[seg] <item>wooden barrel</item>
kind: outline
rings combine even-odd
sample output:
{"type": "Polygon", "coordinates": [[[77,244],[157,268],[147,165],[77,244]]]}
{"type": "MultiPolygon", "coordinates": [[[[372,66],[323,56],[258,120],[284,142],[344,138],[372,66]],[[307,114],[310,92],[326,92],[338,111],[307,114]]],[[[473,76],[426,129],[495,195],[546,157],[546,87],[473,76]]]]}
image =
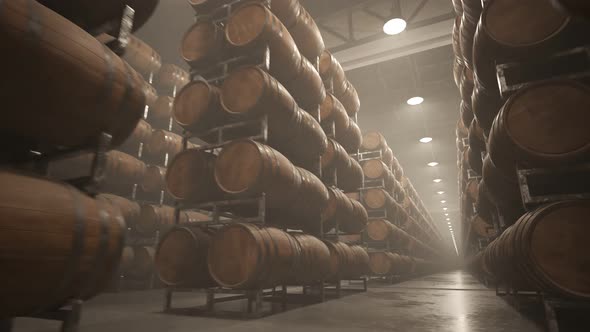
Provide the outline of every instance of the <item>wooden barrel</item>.
{"type": "Polygon", "coordinates": [[[155,258],[155,265],[156,271],[160,279],[165,285],[175,287],[180,287],[203,288],[215,286],[216,284],[209,275],[207,253],[210,247],[212,239],[215,233],[210,229],[202,226],[185,224],[173,228],[166,233],[159,242],[155,258]]]}
{"type": "Polygon", "coordinates": [[[480,237],[485,238],[492,238],[497,235],[492,222],[488,220],[485,220],[482,216],[476,215],[471,219],[471,227],[472,231],[480,237]]]}
{"type": "Polygon", "coordinates": [[[498,206],[502,208],[502,213],[507,216],[508,222],[512,223],[522,214],[523,210],[519,187],[515,176],[503,174],[494,164],[489,155],[484,160],[482,173],[483,177],[483,181],[490,195],[490,199],[498,206]]]}
{"type": "MultiPolygon", "coordinates": [[[[284,24],[293,38],[301,54],[312,62],[315,63],[325,49],[325,45],[320,31],[316,23],[307,10],[302,5],[296,10],[297,14],[295,22],[293,24],[289,24],[283,20],[283,19],[275,10],[277,4],[272,4],[271,9],[284,24]]],[[[292,0],[288,0],[285,2],[292,2],[292,0]]]]}
{"type": "Polygon", "coordinates": [[[276,228],[260,228],[251,224],[233,224],[222,229],[215,234],[211,241],[208,254],[208,266],[211,277],[221,286],[234,289],[253,289],[257,287],[273,287],[282,284],[291,278],[295,264],[300,255],[298,243],[292,236],[276,228]]]}
{"type": "Polygon", "coordinates": [[[452,0],[454,10],[457,16],[461,16],[463,12],[463,8],[462,1],[460,0],[452,0]]]}
{"type": "Polygon", "coordinates": [[[162,191],[166,189],[166,183],[165,179],[166,173],[166,168],[161,166],[153,165],[147,165],[145,173],[143,179],[140,184],[143,191],[149,193],[156,193],[162,191]]]}
{"type": "MultiPolygon", "coordinates": [[[[146,167],[144,163],[136,158],[122,152],[116,151],[111,151],[105,154],[105,162],[103,174],[99,179],[98,183],[102,191],[124,194],[131,194],[133,184],[140,183],[145,173],[146,167]]],[[[90,175],[91,166],[94,158],[94,154],[88,153],[55,161],[50,163],[48,169],[48,176],[55,179],[71,179],[90,175]]]]}
{"type": "MultiPolygon", "coordinates": [[[[165,160],[165,155],[168,155],[168,160],[170,160],[179,153],[183,151],[183,139],[180,135],[161,129],[153,131],[149,139],[145,145],[145,154],[150,160],[159,161],[165,160]]],[[[187,148],[195,148],[194,144],[188,142],[187,148]]]]}
{"type": "Polygon", "coordinates": [[[342,146],[332,138],[328,138],[328,143],[326,151],[322,154],[321,159],[321,164],[322,170],[337,169],[341,169],[350,165],[349,156],[342,146]]]}
{"type": "Polygon", "coordinates": [[[476,148],[472,148],[470,145],[466,151],[467,157],[467,162],[469,166],[470,169],[474,171],[477,175],[481,175],[482,173],[483,163],[481,151],[476,148]]]}
{"type": "Polygon", "coordinates": [[[367,190],[363,192],[362,199],[363,204],[369,209],[374,210],[384,210],[387,212],[387,216],[390,220],[394,220],[399,217],[403,217],[404,213],[402,211],[403,207],[396,203],[393,197],[383,189],[376,188],[372,188],[367,190]]]}
{"type": "MultiPolygon", "coordinates": [[[[157,231],[163,232],[173,227],[176,221],[175,214],[175,209],[171,206],[144,204],[141,208],[139,219],[135,225],[135,231],[143,235],[152,235],[157,231]]],[[[207,215],[198,212],[188,211],[181,211],[179,215],[179,224],[185,224],[196,223],[210,220],[207,215]]]]}
{"type": "MultiPolygon", "coordinates": [[[[453,77],[455,84],[459,89],[460,87],[460,81],[463,71],[465,68],[464,59],[463,61],[462,55],[460,56],[456,56],[454,61],[453,62],[453,77]]],[[[459,40],[458,42],[460,43],[460,35],[458,36],[459,40]]],[[[460,47],[460,44],[459,45],[458,47],[460,47]]]]}
{"type": "Polygon", "coordinates": [[[494,90],[484,88],[476,79],[472,96],[472,110],[475,117],[486,135],[488,134],[492,126],[494,119],[504,103],[498,92],[494,90]]]}
{"type": "Polygon", "coordinates": [[[2,267],[0,296],[3,300],[0,305],[0,318],[6,318],[28,315],[58,308],[72,298],[86,300],[98,294],[110,280],[119,262],[123,246],[125,231],[124,221],[119,210],[101,200],[95,200],[67,185],[40,178],[6,171],[1,171],[0,181],[3,185],[0,191],[0,210],[2,214],[2,226],[0,226],[0,243],[2,243],[2,254],[0,261],[2,267]],[[32,284],[30,278],[22,276],[39,276],[32,284]]]}
{"type": "Polygon", "coordinates": [[[187,202],[197,203],[207,201],[214,201],[222,199],[223,195],[217,185],[214,178],[214,166],[216,158],[215,155],[201,150],[189,149],[178,154],[169,165],[166,176],[166,184],[168,191],[175,199],[187,202]]]}
{"type": "Polygon", "coordinates": [[[251,3],[241,7],[232,14],[226,26],[226,38],[231,45],[240,48],[252,48],[264,43],[268,44],[271,54],[270,73],[289,90],[298,104],[305,108],[309,106],[319,105],[325,97],[325,90],[318,73],[309,62],[301,56],[293,39],[281,22],[264,5],[257,3],[251,3]]]}
{"type": "Polygon", "coordinates": [[[155,248],[146,246],[132,247],[128,246],[124,248],[123,253],[119,267],[120,272],[127,278],[132,279],[143,279],[148,278],[154,269],[155,248]]]}
{"type": "Polygon", "coordinates": [[[362,140],[361,150],[366,151],[382,151],[388,148],[387,142],[384,136],[379,132],[374,131],[372,132],[368,132],[363,135],[362,140]]]}
{"type": "Polygon", "coordinates": [[[117,32],[121,21],[124,9],[126,5],[130,6],[134,11],[133,28],[133,32],[143,26],[152,15],[160,0],[108,0],[99,2],[90,0],[72,0],[68,1],[60,0],[41,0],[40,3],[88,31],[93,32],[102,32],[105,28],[109,33],[117,32]]]}
{"type": "Polygon", "coordinates": [[[146,99],[145,104],[150,107],[154,106],[157,101],[158,97],[158,94],[155,88],[145,80],[142,80],[142,84],[144,93],[146,97],[146,99]]]}
{"type": "MultiPolygon", "coordinates": [[[[474,80],[473,71],[469,68],[466,67],[462,74],[460,82],[460,91],[462,98],[462,109],[466,109],[472,112],[471,105],[474,86],[474,80]]],[[[462,110],[462,118],[468,119],[463,122],[468,126],[469,125],[473,116],[472,114],[468,114],[464,116],[462,110]]]]}
{"type": "Polygon", "coordinates": [[[395,179],[392,173],[387,166],[381,160],[377,159],[371,159],[373,160],[364,161],[362,164],[363,171],[365,178],[373,180],[382,179],[385,187],[388,192],[392,192],[395,184],[395,179]]]}
{"type": "Polygon", "coordinates": [[[200,20],[193,25],[189,29],[184,35],[181,44],[180,52],[183,59],[192,67],[199,68],[204,66],[213,64],[224,56],[226,49],[224,49],[225,44],[224,31],[222,27],[212,21],[206,20],[200,20]]]}
{"type": "Polygon", "coordinates": [[[483,130],[480,126],[478,121],[474,118],[470,125],[468,139],[470,146],[479,151],[487,151],[486,140],[485,135],[483,130]]]}
{"type": "Polygon", "coordinates": [[[388,221],[384,219],[373,219],[368,222],[367,227],[367,235],[371,240],[376,241],[384,241],[390,238],[393,232],[395,226],[388,221]]]}
{"type": "Polygon", "coordinates": [[[473,68],[473,57],[474,37],[477,27],[477,21],[473,22],[468,18],[468,15],[465,11],[461,19],[460,32],[460,44],[462,55],[464,61],[465,69],[473,68]]]}
{"type": "Polygon", "coordinates": [[[340,100],[346,111],[349,116],[353,117],[359,112],[360,108],[360,100],[357,91],[350,81],[346,80],[344,83],[343,91],[341,93],[337,93],[333,94],[340,100]]]}
{"type": "Polygon", "coordinates": [[[164,64],[156,76],[155,81],[158,86],[163,89],[169,90],[169,92],[172,92],[171,96],[174,97],[175,92],[178,91],[187,84],[188,84],[190,80],[190,76],[188,72],[174,64],[164,64]]]}
{"type": "Polygon", "coordinates": [[[342,167],[337,169],[337,175],[338,187],[345,191],[353,191],[357,190],[362,187],[363,179],[363,171],[361,165],[354,159],[349,157],[347,164],[342,167]]]}
{"type": "MultiPolygon", "coordinates": [[[[461,25],[461,19],[462,15],[460,15],[455,18],[454,26],[453,24],[452,40],[452,44],[453,52],[455,56],[461,64],[463,62],[463,58],[460,41],[461,41],[461,33],[460,35],[461,29],[460,31],[461,25]]],[[[458,70],[461,67],[457,66],[457,68],[453,68],[458,70]]],[[[456,75],[458,74],[453,74],[456,75]]]]}
{"type": "Polygon", "coordinates": [[[168,129],[169,128],[170,120],[173,115],[173,107],[175,99],[169,96],[159,96],[154,103],[149,109],[148,118],[147,116],[148,121],[156,127],[168,129]]]}
{"type": "Polygon", "coordinates": [[[344,85],[346,78],[345,73],[341,65],[335,57],[327,50],[325,50],[320,57],[319,71],[320,75],[324,81],[332,80],[334,91],[335,93],[342,94],[344,85]]]}
{"type": "Polygon", "coordinates": [[[220,7],[220,3],[218,1],[212,0],[188,0],[189,5],[191,5],[198,15],[209,13],[211,11],[216,9],[220,7]]]}
{"type": "Polygon", "coordinates": [[[482,1],[480,0],[462,0],[462,4],[461,8],[463,9],[463,15],[467,17],[465,18],[474,24],[475,24],[479,21],[482,10],[482,1]]]}
{"type": "Polygon", "coordinates": [[[351,260],[346,270],[346,272],[343,276],[344,279],[357,279],[365,276],[370,272],[369,265],[369,256],[366,250],[362,247],[358,245],[353,245],[349,247],[351,260]]]}
{"type": "MultiPolygon", "coordinates": [[[[340,143],[347,142],[346,137],[349,133],[351,120],[348,116],[344,107],[337,98],[330,94],[328,94],[321,105],[320,104],[321,121],[322,124],[329,124],[333,121],[335,128],[335,139],[340,143]]],[[[355,132],[350,133],[350,134],[355,135],[355,132]]],[[[349,142],[352,139],[348,139],[349,142]]]]}
{"type": "Polygon", "coordinates": [[[294,270],[289,283],[297,285],[308,285],[319,282],[327,278],[329,272],[330,256],[330,252],[327,246],[320,240],[313,236],[300,233],[294,233],[292,236],[300,248],[299,263],[294,270]]]}
{"type": "Polygon", "coordinates": [[[146,43],[134,35],[129,35],[129,42],[125,48],[125,52],[122,58],[125,60],[136,70],[146,76],[157,73],[162,66],[161,57],[155,50],[146,43]]]}
{"type": "Polygon", "coordinates": [[[491,130],[489,140],[490,157],[496,166],[507,172],[514,172],[515,163],[528,167],[560,166],[577,162],[588,160],[590,149],[590,132],[586,126],[590,118],[587,111],[590,107],[590,87],[577,82],[564,80],[538,84],[521,90],[508,100],[498,115],[491,130]]]}
{"type": "Polygon", "coordinates": [[[7,112],[0,126],[0,131],[23,142],[38,143],[51,147],[59,146],[76,147],[96,143],[100,133],[104,131],[113,135],[113,145],[118,146],[130,135],[143,113],[145,97],[142,91],[142,78],[117,56],[93,37],[62,17],[33,1],[19,0],[1,3],[0,8],[0,38],[12,50],[3,55],[3,61],[8,64],[27,63],[27,66],[7,66],[3,74],[12,79],[0,82],[0,88],[7,97],[4,108],[18,111],[7,112]],[[44,79],[30,79],[33,77],[43,77],[44,79]]]}
{"type": "Polygon", "coordinates": [[[521,1],[499,0],[489,0],[483,11],[474,44],[474,69],[480,83],[487,88],[493,90],[498,89],[496,75],[496,65],[508,62],[529,61],[532,53],[538,58],[564,50],[587,44],[590,40],[590,35],[579,33],[588,29],[587,23],[572,18],[557,9],[548,1],[525,0],[521,1]]]}
{"type": "Polygon", "coordinates": [[[284,87],[270,75],[258,67],[250,66],[241,68],[231,73],[229,77],[225,80],[221,88],[221,100],[224,111],[233,116],[248,117],[256,117],[262,114],[268,115],[269,144],[296,160],[308,160],[321,155],[327,148],[327,138],[319,123],[310,115],[298,107],[295,101],[284,87]]]}
{"type": "Polygon", "coordinates": [[[399,254],[388,252],[372,252],[368,254],[370,259],[369,264],[371,273],[377,276],[401,275],[407,270],[407,266],[404,266],[405,262],[399,254]]]}
{"type": "Polygon", "coordinates": [[[362,143],[362,134],[360,129],[356,122],[350,119],[349,123],[348,128],[344,134],[337,136],[337,139],[347,151],[351,153],[355,153],[360,147],[362,143]]]}
{"type": "Polygon", "coordinates": [[[173,108],[174,118],[179,125],[189,131],[196,132],[201,132],[223,124],[227,120],[226,115],[222,110],[221,105],[221,93],[218,87],[210,84],[203,80],[197,80],[189,83],[177,94],[173,108]]]}
{"type": "Polygon", "coordinates": [[[560,8],[568,11],[571,15],[583,17],[590,20],[590,5],[587,1],[583,0],[552,0],[552,3],[560,8]]]}
{"type": "Polygon", "coordinates": [[[151,135],[153,130],[150,124],[146,121],[142,119],[138,123],[131,135],[127,139],[119,148],[120,151],[133,155],[137,155],[139,151],[140,144],[146,142],[151,135]]]}
{"type": "Polygon", "coordinates": [[[467,102],[465,101],[461,101],[460,106],[460,115],[462,123],[464,123],[468,128],[472,122],[474,118],[474,114],[473,114],[471,101],[467,102]]]}
{"type": "Polygon", "coordinates": [[[478,178],[472,178],[467,180],[467,184],[465,187],[464,191],[471,200],[473,202],[474,202],[478,201],[479,191],[479,182],[478,178]]]}
{"type": "MultiPolygon", "coordinates": [[[[291,214],[282,211],[278,211],[281,215],[286,214],[285,219],[285,223],[295,229],[302,229],[310,233],[314,233],[320,230],[321,217],[328,204],[330,198],[328,190],[321,180],[312,173],[302,168],[294,167],[300,179],[300,184],[297,190],[299,194],[289,202],[286,210],[291,210],[291,214]]],[[[354,208],[350,217],[355,219],[358,213],[354,208]]],[[[280,205],[286,204],[281,202],[280,205]]]]}
{"type": "Polygon", "coordinates": [[[515,225],[506,230],[487,250],[497,264],[492,264],[493,272],[504,280],[509,281],[525,281],[532,289],[542,291],[549,294],[570,298],[586,299],[590,298],[590,278],[585,269],[590,261],[588,242],[585,237],[590,229],[587,221],[590,214],[590,203],[586,199],[577,201],[566,201],[549,204],[539,208],[522,216],[515,225]]]}
{"type": "Polygon", "coordinates": [[[98,200],[102,200],[115,207],[120,211],[123,218],[127,227],[133,227],[139,218],[140,214],[140,207],[139,203],[130,200],[120,196],[109,194],[101,194],[96,197],[98,200]]]}

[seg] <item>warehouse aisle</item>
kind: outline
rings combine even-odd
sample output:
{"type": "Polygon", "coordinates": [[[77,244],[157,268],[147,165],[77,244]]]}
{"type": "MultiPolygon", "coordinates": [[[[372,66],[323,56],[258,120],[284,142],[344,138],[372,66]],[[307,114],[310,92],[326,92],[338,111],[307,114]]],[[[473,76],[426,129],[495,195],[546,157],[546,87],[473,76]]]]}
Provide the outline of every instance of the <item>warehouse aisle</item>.
{"type": "MultiPolygon", "coordinates": [[[[163,298],[163,291],[102,295],[87,305],[83,317],[81,332],[168,332],[221,331],[278,331],[284,332],[297,331],[313,332],[328,331],[434,331],[439,332],[514,331],[522,332],[543,331],[543,328],[528,320],[503,300],[495,296],[494,291],[487,289],[467,273],[457,271],[435,275],[393,285],[372,282],[368,292],[344,297],[321,304],[304,307],[260,319],[247,320],[176,316],[160,314],[163,298]]],[[[53,322],[25,319],[17,319],[15,332],[55,332],[57,327],[53,322]]],[[[180,305],[201,304],[204,298],[195,299],[196,295],[188,296],[184,295],[175,302],[180,305]]]]}

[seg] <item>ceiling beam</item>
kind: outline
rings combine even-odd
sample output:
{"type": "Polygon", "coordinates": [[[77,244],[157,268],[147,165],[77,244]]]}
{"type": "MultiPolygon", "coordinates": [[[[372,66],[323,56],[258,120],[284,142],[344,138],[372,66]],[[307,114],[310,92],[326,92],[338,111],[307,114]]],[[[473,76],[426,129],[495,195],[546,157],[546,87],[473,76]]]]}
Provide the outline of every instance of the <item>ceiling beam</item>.
{"type": "Polygon", "coordinates": [[[413,23],[408,25],[408,29],[403,33],[395,36],[388,36],[380,33],[335,47],[329,50],[339,59],[345,70],[349,70],[374,64],[443,46],[450,45],[452,41],[451,35],[455,17],[455,13],[449,13],[429,19],[413,23]]]}

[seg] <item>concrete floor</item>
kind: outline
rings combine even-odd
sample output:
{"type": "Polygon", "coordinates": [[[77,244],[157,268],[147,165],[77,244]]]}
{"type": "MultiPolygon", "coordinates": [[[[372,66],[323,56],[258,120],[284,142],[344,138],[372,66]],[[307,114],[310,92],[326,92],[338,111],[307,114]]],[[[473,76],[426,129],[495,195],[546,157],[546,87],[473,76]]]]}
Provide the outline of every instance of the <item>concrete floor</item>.
{"type": "MultiPolygon", "coordinates": [[[[545,331],[541,323],[532,321],[501,298],[497,298],[494,291],[486,288],[465,272],[450,272],[426,277],[393,285],[377,282],[371,282],[368,293],[359,293],[318,304],[301,307],[259,319],[244,320],[214,317],[176,316],[162,314],[163,290],[131,293],[105,294],[85,304],[80,332],[166,332],[221,331],[278,331],[284,332],[299,331],[309,332],[346,331],[423,331],[450,332],[503,331],[526,332],[545,331]]],[[[20,318],[15,321],[14,332],[59,331],[56,322],[20,318]]],[[[196,293],[178,295],[174,302],[177,307],[204,304],[204,295],[196,293]]]]}

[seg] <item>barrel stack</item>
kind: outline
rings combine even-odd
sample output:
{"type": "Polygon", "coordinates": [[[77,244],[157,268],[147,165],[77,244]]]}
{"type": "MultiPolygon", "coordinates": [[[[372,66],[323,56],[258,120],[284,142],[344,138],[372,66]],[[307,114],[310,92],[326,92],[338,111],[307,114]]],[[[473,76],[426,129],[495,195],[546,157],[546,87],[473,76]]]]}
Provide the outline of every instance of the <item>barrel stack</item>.
{"type": "Polygon", "coordinates": [[[355,114],[360,106],[356,92],[348,80],[339,90],[349,110],[332,93],[328,94],[320,72],[320,58],[324,51],[323,40],[314,21],[298,1],[276,0],[269,6],[261,1],[190,1],[197,14],[196,23],[189,28],[182,39],[181,56],[191,68],[191,80],[177,91],[172,110],[175,123],[184,130],[184,139],[197,138],[205,143],[200,147],[186,146],[169,162],[165,178],[167,190],[178,203],[180,214],[199,208],[211,210],[210,217],[200,226],[177,225],[163,237],[156,253],[156,266],[159,277],[172,293],[176,287],[207,288],[214,286],[228,289],[253,291],[283,285],[321,285],[328,280],[354,279],[364,276],[368,270],[368,254],[361,247],[325,239],[324,234],[341,228],[360,234],[368,220],[364,207],[324,181],[324,170],[340,169],[349,189],[357,189],[362,183],[362,168],[348,153],[358,150],[360,143],[360,130],[349,114],[355,114]],[[342,130],[340,136],[329,135],[322,126],[337,117],[342,130]],[[324,108],[331,112],[331,119],[322,116],[324,108]]]}
{"type": "MultiPolygon", "coordinates": [[[[3,300],[0,310],[0,319],[51,312],[78,300],[87,300],[103,291],[115,274],[124,251],[127,227],[125,222],[138,219],[140,208],[137,203],[111,194],[98,194],[103,191],[122,194],[132,182],[141,180],[146,166],[135,157],[114,149],[126,149],[127,141],[140,140],[150,134],[151,127],[141,119],[151,93],[140,73],[122,59],[120,47],[110,49],[105,43],[114,39],[103,34],[99,36],[99,31],[117,35],[125,5],[130,4],[136,12],[135,28],[139,28],[151,15],[158,1],[129,2],[113,1],[99,5],[87,0],[74,3],[53,1],[11,1],[0,4],[0,35],[11,50],[5,56],[6,61],[25,65],[6,67],[9,80],[1,81],[3,92],[15,98],[8,98],[6,107],[18,111],[8,113],[1,126],[4,169],[1,173],[3,188],[0,195],[3,254],[0,262],[3,267],[3,281],[0,295],[3,300]],[[33,288],[22,275],[42,275],[33,288]],[[112,178],[116,174],[123,175],[119,180],[112,178]],[[75,10],[78,5],[87,10],[75,10]]],[[[151,266],[144,251],[135,253],[137,269],[151,266]]]]}
{"type": "Polygon", "coordinates": [[[437,259],[442,245],[438,232],[432,223],[430,216],[408,178],[404,175],[403,168],[382,134],[378,132],[368,132],[363,135],[360,151],[357,155],[363,174],[363,181],[361,190],[347,194],[363,204],[368,213],[369,219],[366,230],[363,234],[363,241],[369,249],[371,275],[378,277],[405,277],[421,273],[430,273],[436,268],[428,262],[437,259]]]}
{"type": "MultiPolygon", "coordinates": [[[[471,1],[463,1],[464,16],[477,18],[472,40],[471,48],[462,48],[455,54],[472,70],[473,86],[470,99],[472,115],[466,117],[462,108],[457,130],[460,177],[459,186],[462,193],[462,220],[465,231],[466,254],[473,256],[472,267],[480,275],[518,290],[534,290],[553,296],[569,298],[588,298],[587,290],[578,281],[584,283],[588,276],[578,266],[590,258],[574,238],[584,230],[577,229],[579,220],[588,217],[587,202],[581,199],[588,190],[581,184],[587,176],[590,140],[587,129],[588,117],[586,111],[590,105],[590,89],[582,72],[588,69],[574,60],[588,52],[588,36],[584,33],[590,26],[584,8],[567,1],[524,1],[490,0],[485,2],[477,17],[464,14],[471,1]],[[572,257],[559,263],[548,257],[572,257]],[[553,226],[553,220],[560,220],[559,226],[553,226]],[[568,274],[566,279],[555,270],[568,274]],[[466,52],[471,54],[471,59],[467,60],[466,52]]],[[[462,102],[467,104],[469,88],[464,88],[460,81],[462,102]]],[[[461,48],[469,43],[460,43],[461,48]]]]}

